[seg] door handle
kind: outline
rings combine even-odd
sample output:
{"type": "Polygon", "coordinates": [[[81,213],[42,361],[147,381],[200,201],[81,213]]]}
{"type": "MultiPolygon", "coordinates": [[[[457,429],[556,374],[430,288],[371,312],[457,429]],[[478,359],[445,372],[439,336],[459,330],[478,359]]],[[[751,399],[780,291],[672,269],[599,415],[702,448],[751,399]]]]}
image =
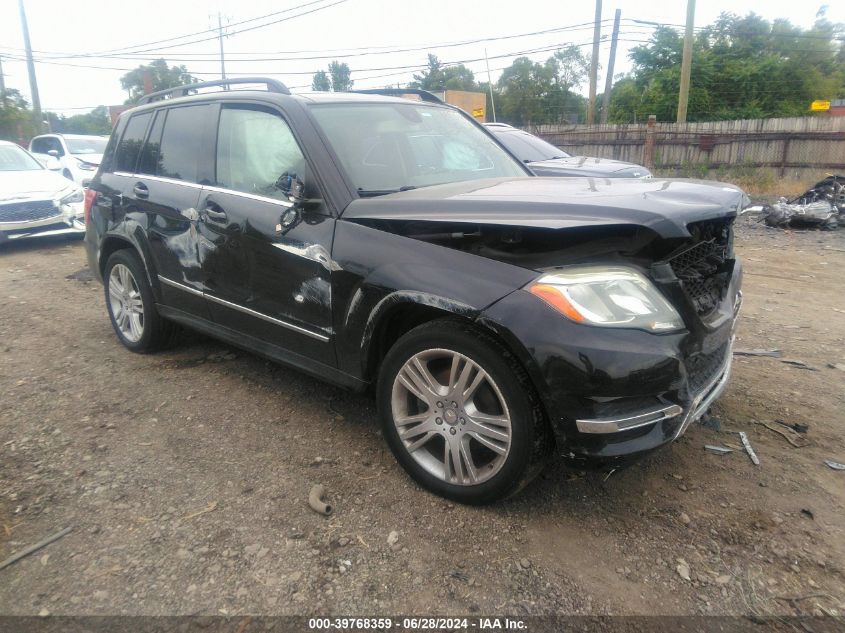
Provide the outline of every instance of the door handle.
{"type": "Polygon", "coordinates": [[[134,194],[139,198],[143,199],[147,199],[149,195],[149,189],[143,182],[139,182],[134,185],[133,190],[134,194]]]}
{"type": "Polygon", "coordinates": [[[226,222],[228,218],[227,214],[220,208],[215,205],[214,206],[208,205],[204,210],[204,214],[206,218],[213,222],[220,223],[226,222]]]}

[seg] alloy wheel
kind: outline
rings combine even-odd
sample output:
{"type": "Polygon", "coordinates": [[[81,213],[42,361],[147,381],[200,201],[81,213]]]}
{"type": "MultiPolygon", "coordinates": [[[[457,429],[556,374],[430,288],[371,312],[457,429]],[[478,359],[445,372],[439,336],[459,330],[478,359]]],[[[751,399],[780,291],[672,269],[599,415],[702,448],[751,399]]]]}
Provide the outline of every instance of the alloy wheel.
{"type": "Polygon", "coordinates": [[[447,483],[465,486],[477,485],[494,476],[506,462],[511,446],[511,419],[505,399],[492,377],[474,360],[458,352],[446,349],[428,349],[415,354],[406,361],[394,379],[391,397],[392,417],[402,444],[411,457],[429,473],[447,483]]]}
{"type": "Polygon", "coordinates": [[[125,264],[117,263],[111,270],[108,283],[108,290],[110,307],[116,326],[123,337],[130,342],[135,343],[140,340],[144,332],[144,310],[143,301],[138,284],[131,271],[125,264]]]}

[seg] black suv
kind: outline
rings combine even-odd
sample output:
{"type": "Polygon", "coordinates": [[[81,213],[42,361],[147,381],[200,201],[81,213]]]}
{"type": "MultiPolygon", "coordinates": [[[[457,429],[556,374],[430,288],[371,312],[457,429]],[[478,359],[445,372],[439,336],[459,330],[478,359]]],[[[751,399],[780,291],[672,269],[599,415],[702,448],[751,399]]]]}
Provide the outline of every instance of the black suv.
{"type": "Polygon", "coordinates": [[[385,437],[398,461],[418,483],[442,495],[466,503],[488,503],[519,490],[555,450],[575,460],[615,464],[674,440],[708,409],[728,381],[734,325],[740,302],[740,267],[732,251],[732,223],[747,197],[733,186],[666,180],[537,178],[469,116],[420,91],[416,100],[381,94],[332,93],[293,95],[278,81],[254,78],[192,85],[148,96],[145,103],[121,115],[86,198],[87,248],[91,267],[104,281],[106,306],[119,340],[133,352],[150,352],[172,342],[182,324],[338,385],[361,391],[373,386],[385,437]]]}

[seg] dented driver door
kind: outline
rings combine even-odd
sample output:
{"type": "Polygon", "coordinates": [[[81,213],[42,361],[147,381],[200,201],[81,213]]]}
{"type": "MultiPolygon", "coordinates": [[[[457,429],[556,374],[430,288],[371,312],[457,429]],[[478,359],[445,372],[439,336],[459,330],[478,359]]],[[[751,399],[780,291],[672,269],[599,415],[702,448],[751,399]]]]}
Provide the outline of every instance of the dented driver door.
{"type": "Polygon", "coordinates": [[[308,166],[296,140],[286,122],[273,110],[258,105],[223,105],[219,117],[215,185],[204,187],[200,197],[198,222],[200,261],[206,283],[209,306],[216,323],[326,364],[334,365],[331,324],[331,247],[334,219],[324,212],[318,196],[308,204],[292,200],[285,185],[295,173],[298,179],[308,178],[308,166]]]}

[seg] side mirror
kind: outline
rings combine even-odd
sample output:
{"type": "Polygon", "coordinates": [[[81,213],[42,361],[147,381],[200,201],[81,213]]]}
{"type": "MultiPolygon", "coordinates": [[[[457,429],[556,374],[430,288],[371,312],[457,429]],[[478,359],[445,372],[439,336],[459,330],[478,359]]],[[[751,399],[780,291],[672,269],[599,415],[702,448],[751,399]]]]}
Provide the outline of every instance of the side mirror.
{"type": "Polygon", "coordinates": [[[59,157],[59,152],[56,150],[54,149],[50,149],[52,150],[48,150],[47,154],[52,157],[57,158],[59,157]]]}
{"type": "MultiPolygon", "coordinates": [[[[48,170],[55,171],[62,171],[63,167],[60,161],[54,156],[50,154],[45,161],[45,166],[48,170]]],[[[54,152],[56,150],[51,150],[54,152]]]]}
{"type": "Polygon", "coordinates": [[[305,196],[305,185],[294,172],[285,172],[276,181],[275,186],[284,193],[292,202],[299,202],[303,200],[305,196]]]}

